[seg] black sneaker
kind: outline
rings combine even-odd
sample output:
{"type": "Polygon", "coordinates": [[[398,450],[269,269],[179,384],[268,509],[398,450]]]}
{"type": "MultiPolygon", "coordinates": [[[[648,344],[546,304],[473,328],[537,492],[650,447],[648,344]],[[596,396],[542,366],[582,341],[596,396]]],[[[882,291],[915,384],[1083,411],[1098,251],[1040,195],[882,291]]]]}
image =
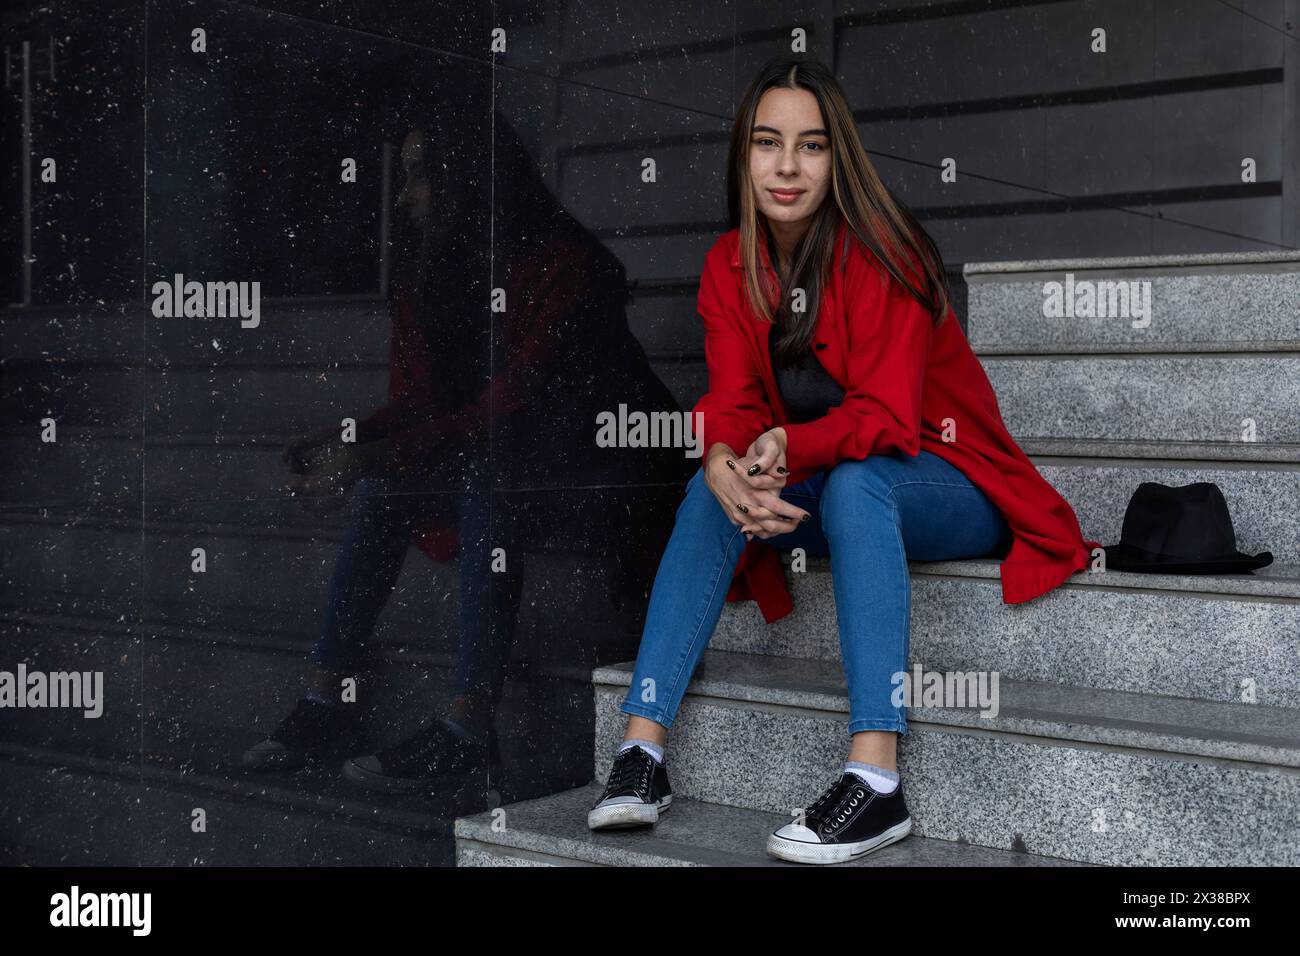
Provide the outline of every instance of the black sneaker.
{"type": "Polygon", "coordinates": [[[266,739],[243,752],[240,763],[246,769],[292,770],[301,768],[313,759],[328,759],[364,751],[365,745],[355,704],[329,703],[312,698],[304,697],[299,699],[293,709],[266,739]]]}
{"type": "Polygon", "coordinates": [[[469,786],[492,786],[488,770],[497,763],[495,732],[490,730],[481,742],[467,740],[455,732],[441,719],[435,720],[410,737],[376,754],[354,757],[344,763],[343,778],[366,788],[391,793],[412,792],[436,787],[440,790],[469,786]]]}
{"type": "Polygon", "coordinates": [[[661,812],[669,808],[672,801],[671,789],[665,767],[637,744],[616,755],[603,794],[587,815],[590,829],[617,828],[656,823],[661,812]]]}
{"type": "Polygon", "coordinates": [[[836,863],[851,860],[902,839],[910,833],[913,825],[904,800],[901,781],[893,792],[887,795],[879,794],[854,774],[845,771],[805,812],[804,824],[790,823],[774,831],[768,838],[767,850],[772,855],[785,860],[808,863],[836,863]]]}

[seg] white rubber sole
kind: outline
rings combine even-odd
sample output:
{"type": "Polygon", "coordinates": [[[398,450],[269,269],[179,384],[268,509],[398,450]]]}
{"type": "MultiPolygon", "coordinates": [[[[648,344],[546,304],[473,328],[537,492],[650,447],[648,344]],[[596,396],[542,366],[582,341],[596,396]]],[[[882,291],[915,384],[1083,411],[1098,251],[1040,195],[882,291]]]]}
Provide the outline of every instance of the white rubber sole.
{"type": "Polygon", "coordinates": [[[657,822],[661,813],[671,805],[672,795],[663,798],[658,804],[636,803],[626,803],[594,808],[588,814],[589,829],[608,829],[629,827],[653,824],[657,822]]]}
{"type": "Polygon", "coordinates": [[[773,833],[768,837],[767,852],[777,858],[793,862],[819,864],[830,864],[850,861],[885,846],[900,841],[912,831],[911,816],[869,840],[839,844],[823,844],[806,842],[780,837],[773,833]]]}

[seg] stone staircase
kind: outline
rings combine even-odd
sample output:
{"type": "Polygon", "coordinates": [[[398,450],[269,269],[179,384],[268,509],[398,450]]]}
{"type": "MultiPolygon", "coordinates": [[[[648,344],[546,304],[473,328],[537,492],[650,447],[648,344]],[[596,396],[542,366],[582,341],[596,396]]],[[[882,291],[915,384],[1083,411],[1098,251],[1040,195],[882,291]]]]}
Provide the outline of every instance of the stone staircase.
{"type": "MultiPolygon", "coordinates": [[[[1295,865],[1300,862],[1300,508],[1300,254],[1241,254],[968,264],[968,334],[988,373],[1010,432],[1075,509],[1087,537],[1118,542],[1126,503],[1141,482],[1216,482],[1228,501],[1241,551],[1274,553],[1272,566],[1244,575],[1158,575],[1091,571],[1027,605],[1002,605],[996,560],[912,563],[911,661],[931,670],[999,671],[1000,709],[992,718],[968,709],[913,708],[898,756],[914,822],[913,836],[849,865],[1295,865]],[[1123,318],[1046,318],[1043,283],[1063,280],[1150,282],[1150,324],[1123,318]]],[[[462,865],[784,865],[765,856],[765,836],[828,781],[845,754],[848,703],[840,662],[829,562],[812,559],[806,572],[791,575],[796,611],[769,627],[751,603],[727,606],[681,707],[667,747],[675,804],[654,829],[592,834],[584,820],[601,787],[627,719],[617,708],[631,680],[632,661],[593,670],[596,778],[587,786],[456,820],[456,859],[462,865]]]]}

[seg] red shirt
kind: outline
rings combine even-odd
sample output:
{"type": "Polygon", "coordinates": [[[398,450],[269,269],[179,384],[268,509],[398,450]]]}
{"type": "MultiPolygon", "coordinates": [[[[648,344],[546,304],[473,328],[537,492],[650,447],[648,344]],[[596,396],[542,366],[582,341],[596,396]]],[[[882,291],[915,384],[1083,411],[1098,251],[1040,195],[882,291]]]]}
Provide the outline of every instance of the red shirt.
{"type": "MultiPolygon", "coordinates": [[[[999,566],[1004,604],[1022,603],[1044,594],[1087,566],[1097,542],[1084,539],[1072,508],[1040,473],[1006,430],[992,386],[951,309],[936,329],[930,314],[898,283],[841,220],[830,281],[824,289],[813,340],[827,347],[812,352],[847,393],[822,419],[793,424],[777,389],[767,343],[768,328],[745,302],[738,228],[723,234],[706,255],[697,301],[704,324],[709,390],[692,409],[703,414],[703,449],[722,441],[742,457],[759,434],[779,424],[787,433],[787,488],[843,460],[902,452],[914,457],[924,448],[955,466],[1001,510],[1013,533],[1012,547],[999,566]]],[[[769,624],[794,609],[778,550],[757,536],[746,544],[726,597],[727,601],[755,600],[769,624]]],[[[776,282],[765,243],[759,242],[762,268],[776,282]]]]}

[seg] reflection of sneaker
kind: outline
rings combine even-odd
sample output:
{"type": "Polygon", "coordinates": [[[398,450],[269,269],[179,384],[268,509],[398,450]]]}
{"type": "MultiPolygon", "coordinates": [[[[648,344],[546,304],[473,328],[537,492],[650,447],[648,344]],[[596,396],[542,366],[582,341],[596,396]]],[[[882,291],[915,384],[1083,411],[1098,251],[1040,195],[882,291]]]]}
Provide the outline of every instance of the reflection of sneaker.
{"type": "Polygon", "coordinates": [[[887,795],[878,794],[854,774],[846,772],[805,811],[803,825],[791,822],[769,835],[767,847],[769,853],[781,859],[807,863],[836,863],[851,860],[902,839],[910,833],[912,824],[903,796],[901,780],[893,792],[887,795]]]}
{"type": "Polygon", "coordinates": [[[375,754],[355,757],[345,762],[342,775],[349,781],[369,789],[387,792],[409,792],[440,784],[454,786],[467,784],[489,786],[489,751],[495,754],[495,736],[490,730],[483,744],[470,741],[457,734],[442,719],[437,719],[408,738],[375,754]]]}
{"type": "Polygon", "coordinates": [[[638,745],[634,745],[616,755],[603,794],[587,815],[590,829],[619,828],[656,823],[661,812],[669,808],[672,801],[671,789],[665,767],[638,745]]]}
{"type": "Polygon", "coordinates": [[[298,769],[314,758],[341,757],[364,749],[355,705],[325,702],[312,698],[304,697],[298,700],[294,708],[279,724],[268,738],[245,751],[240,760],[245,769],[298,769]]]}

